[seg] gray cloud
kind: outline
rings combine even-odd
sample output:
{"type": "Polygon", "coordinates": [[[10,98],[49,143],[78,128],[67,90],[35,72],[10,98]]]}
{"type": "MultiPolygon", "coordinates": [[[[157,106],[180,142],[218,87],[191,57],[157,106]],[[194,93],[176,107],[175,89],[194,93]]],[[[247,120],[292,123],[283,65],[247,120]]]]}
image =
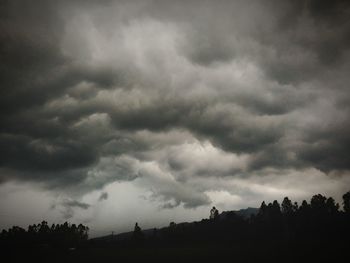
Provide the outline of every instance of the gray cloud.
{"type": "Polygon", "coordinates": [[[108,193],[107,192],[103,192],[103,194],[102,192],[98,200],[99,201],[107,200],[108,198],[108,193]]]}
{"type": "MultiPolygon", "coordinates": [[[[63,210],[60,211],[65,219],[69,219],[73,217],[75,213],[75,209],[81,209],[86,210],[90,208],[90,205],[86,203],[80,202],[76,200],[66,199],[60,205],[62,206],[63,210]]],[[[54,208],[56,208],[55,206],[54,208]]]]}
{"type": "Polygon", "coordinates": [[[79,202],[75,200],[67,200],[62,204],[66,207],[70,207],[75,208],[75,207],[83,209],[87,209],[91,206],[90,205],[85,203],[79,202]]]}
{"type": "Polygon", "coordinates": [[[217,190],[206,185],[205,178],[241,177],[249,181],[252,174],[259,173],[268,169],[301,171],[314,168],[329,174],[336,171],[346,174],[349,170],[349,106],[348,78],[350,48],[350,24],[347,18],[350,8],[346,1],[271,1],[266,2],[224,1],[217,3],[213,1],[144,1],[140,2],[116,1],[62,1],[58,3],[51,1],[6,1],[2,3],[0,23],[0,71],[1,77],[0,106],[0,183],[13,180],[39,182],[52,189],[84,194],[116,181],[134,181],[152,192],[152,198],[163,201],[166,208],[182,205],[189,208],[209,204],[210,199],[205,191],[217,190]],[[203,184],[192,184],[197,180],[203,180],[203,184]]]}

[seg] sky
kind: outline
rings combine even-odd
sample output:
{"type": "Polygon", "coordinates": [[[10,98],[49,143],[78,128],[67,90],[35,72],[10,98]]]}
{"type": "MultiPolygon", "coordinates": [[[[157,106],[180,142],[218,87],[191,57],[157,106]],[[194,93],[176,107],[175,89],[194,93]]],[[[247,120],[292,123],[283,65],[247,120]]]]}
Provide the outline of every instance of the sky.
{"type": "Polygon", "coordinates": [[[286,196],[299,202],[317,193],[334,197],[339,203],[343,194],[350,190],[350,19],[350,5],[348,1],[305,0],[195,1],[166,0],[114,1],[110,0],[50,1],[0,0],[0,229],[16,225],[24,227],[45,220],[50,223],[84,223],[90,227],[90,237],[131,230],[136,221],[143,228],[166,226],[171,222],[193,221],[208,217],[210,208],[215,205],[220,211],[260,206],[262,201],[282,200],[286,196]]]}

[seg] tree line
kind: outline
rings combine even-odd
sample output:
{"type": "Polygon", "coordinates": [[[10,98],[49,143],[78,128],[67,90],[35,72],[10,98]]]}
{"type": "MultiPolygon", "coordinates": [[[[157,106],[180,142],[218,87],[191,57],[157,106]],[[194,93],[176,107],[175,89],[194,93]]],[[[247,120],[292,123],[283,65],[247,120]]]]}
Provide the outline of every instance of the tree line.
{"type": "Polygon", "coordinates": [[[257,213],[245,218],[232,211],[219,214],[218,216],[192,223],[184,223],[176,224],[172,221],[168,227],[154,230],[152,235],[144,236],[135,233],[132,239],[119,242],[120,247],[167,247],[176,248],[180,251],[186,251],[191,248],[200,251],[201,255],[210,255],[214,254],[222,258],[230,257],[233,259],[254,262],[264,260],[290,262],[295,262],[307,260],[311,262],[329,260],[328,262],[337,262],[348,255],[348,242],[350,235],[350,191],[343,195],[342,208],[333,198],[317,194],[312,197],[310,201],[303,200],[300,205],[286,197],[280,203],[276,200],[267,204],[263,201],[257,213]]]}
{"type": "MultiPolygon", "coordinates": [[[[29,226],[27,230],[16,226],[1,232],[0,237],[1,247],[40,247],[44,246],[69,248],[70,247],[80,247],[72,254],[63,254],[63,249],[57,256],[57,261],[62,261],[62,255],[69,257],[78,258],[74,262],[93,260],[100,261],[101,257],[107,260],[116,258],[120,261],[134,260],[139,261],[149,257],[153,252],[155,263],[180,259],[209,260],[213,262],[220,259],[228,259],[239,262],[259,262],[263,261],[276,262],[343,262],[344,258],[348,257],[348,249],[350,233],[350,192],[343,194],[343,201],[340,205],[331,197],[316,194],[308,201],[304,200],[299,204],[286,197],[278,203],[277,199],[267,204],[264,200],[257,212],[249,217],[243,217],[232,211],[221,213],[212,213],[216,215],[197,222],[187,223],[179,223],[171,222],[169,227],[158,229],[143,231],[139,225],[135,224],[134,233],[124,240],[109,238],[88,240],[88,226],[65,223],[60,225],[48,226],[47,222],[29,226]]],[[[52,256],[48,253],[47,257],[52,261],[52,256]]]]}
{"type": "Polygon", "coordinates": [[[14,226],[7,230],[2,230],[0,237],[0,243],[2,247],[28,247],[39,246],[43,247],[47,246],[52,247],[75,247],[84,242],[87,241],[89,228],[82,224],[77,225],[66,222],[62,224],[52,224],[50,227],[46,221],[42,221],[41,223],[37,224],[29,225],[27,230],[18,226],[14,226]]]}

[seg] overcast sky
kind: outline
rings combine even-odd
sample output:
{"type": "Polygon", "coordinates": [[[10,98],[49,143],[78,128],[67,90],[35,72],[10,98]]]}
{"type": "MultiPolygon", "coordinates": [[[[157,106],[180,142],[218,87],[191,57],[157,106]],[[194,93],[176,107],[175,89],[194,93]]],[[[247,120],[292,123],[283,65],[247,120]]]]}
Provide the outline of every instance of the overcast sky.
{"type": "Polygon", "coordinates": [[[209,215],[209,208],[214,205],[221,211],[260,206],[261,201],[281,200],[285,195],[298,202],[317,193],[335,197],[340,203],[342,194],[350,190],[350,19],[349,1],[304,0],[196,1],[91,1],[32,1],[2,0],[0,7],[0,229],[16,224],[24,227],[45,219],[50,223],[81,222],[90,226],[92,236],[130,230],[137,220],[142,228],[167,225],[171,222],[198,220],[209,215]]]}

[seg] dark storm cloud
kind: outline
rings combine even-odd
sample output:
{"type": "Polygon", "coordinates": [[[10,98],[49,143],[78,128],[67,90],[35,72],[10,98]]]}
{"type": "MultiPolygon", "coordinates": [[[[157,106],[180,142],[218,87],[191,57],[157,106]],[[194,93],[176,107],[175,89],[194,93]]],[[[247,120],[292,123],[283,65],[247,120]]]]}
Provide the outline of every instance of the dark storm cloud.
{"type": "Polygon", "coordinates": [[[90,205],[85,203],[79,202],[75,200],[67,200],[62,204],[66,207],[75,208],[87,209],[91,206],[90,205]]]}
{"type": "Polygon", "coordinates": [[[103,194],[102,192],[98,200],[99,201],[103,201],[108,199],[108,193],[107,192],[103,192],[103,194]]]}
{"type": "Polygon", "coordinates": [[[304,80],[313,77],[317,77],[320,71],[319,67],[326,67],[336,68],[344,62],[344,54],[349,50],[350,24],[347,18],[349,11],[349,4],[345,1],[319,1],[311,0],[309,1],[290,1],[290,5],[294,6],[298,12],[293,14],[294,18],[286,17],[283,21],[289,20],[295,23],[290,23],[287,28],[281,26],[281,34],[286,36],[285,40],[289,40],[292,42],[279,48],[281,52],[288,52],[288,48],[296,48],[300,47],[300,51],[305,54],[313,55],[319,65],[314,63],[302,65],[283,63],[279,71],[277,65],[273,66],[270,73],[278,79],[280,74],[281,80],[290,81],[295,81],[304,80]]]}
{"type": "Polygon", "coordinates": [[[43,139],[35,139],[35,140],[21,136],[16,136],[14,137],[5,135],[1,137],[1,150],[4,156],[1,161],[1,165],[7,165],[21,169],[32,170],[42,170],[57,171],[64,169],[83,167],[93,162],[96,158],[95,150],[88,145],[78,141],[68,142],[63,139],[53,139],[49,142],[43,139]]]}
{"type": "Polygon", "coordinates": [[[326,172],[330,172],[334,169],[345,170],[349,170],[350,166],[348,160],[350,145],[349,131],[350,124],[349,120],[342,120],[345,122],[337,123],[333,123],[332,127],[327,126],[322,128],[318,127],[310,127],[314,129],[306,131],[304,141],[305,145],[297,150],[298,158],[308,163],[308,165],[312,165],[321,170],[326,172]]]}
{"type": "Polygon", "coordinates": [[[271,0],[267,1],[199,1],[60,1],[2,1],[0,14],[0,116],[1,120],[0,135],[0,182],[16,179],[42,182],[51,188],[60,189],[79,188],[81,193],[100,188],[116,180],[141,180],[168,208],[182,204],[186,207],[194,207],[211,202],[203,192],[213,189],[191,185],[191,178],[244,176],[270,168],[281,170],[316,168],[328,173],[334,171],[348,171],[349,135],[349,77],[350,39],[349,4],[345,1],[317,1],[311,0],[283,1],[271,0]],[[187,159],[181,158],[186,150],[187,159]]]}
{"type": "MultiPolygon", "coordinates": [[[[81,209],[86,210],[90,208],[90,204],[85,203],[74,200],[66,199],[68,200],[64,200],[60,205],[64,208],[61,211],[62,214],[65,219],[69,219],[73,217],[75,213],[75,209],[81,209]]],[[[55,206],[54,208],[56,208],[55,206]]]]}
{"type": "Polygon", "coordinates": [[[63,23],[57,15],[55,9],[51,2],[39,1],[34,4],[27,1],[2,1],[2,15],[0,19],[0,25],[1,29],[0,38],[0,46],[1,62],[0,71],[2,76],[1,81],[1,113],[11,114],[17,110],[45,101],[48,91],[47,85],[55,78],[59,75],[60,67],[64,65],[65,59],[60,50],[59,43],[63,29],[63,23]]]}
{"type": "Polygon", "coordinates": [[[2,8],[0,42],[0,50],[1,62],[0,66],[1,86],[0,106],[1,126],[1,166],[10,168],[29,171],[45,172],[66,170],[88,166],[97,160],[98,154],[95,148],[90,142],[77,138],[81,135],[67,128],[69,122],[91,112],[79,112],[79,116],[56,116],[60,113],[51,113],[45,110],[44,105],[53,99],[67,93],[70,87],[83,80],[93,82],[99,87],[107,88],[118,77],[107,70],[72,65],[72,60],[63,54],[60,45],[64,31],[65,25],[59,10],[63,7],[53,1],[40,1],[33,3],[26,1],[3,1],[2,8]]]}

